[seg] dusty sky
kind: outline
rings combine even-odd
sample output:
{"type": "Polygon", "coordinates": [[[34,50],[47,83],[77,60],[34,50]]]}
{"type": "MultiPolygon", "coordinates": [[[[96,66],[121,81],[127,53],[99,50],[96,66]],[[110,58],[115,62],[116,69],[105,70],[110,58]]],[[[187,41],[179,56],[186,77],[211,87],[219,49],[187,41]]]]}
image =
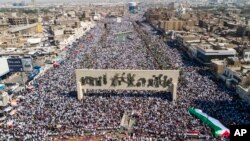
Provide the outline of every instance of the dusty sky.
{"type": "MultiPolygon", "coordinates": [[[[125,2],[134,1],[132,0],[34,0],[38,3],[50,3],[61,2],[59,3],[64,2],[110,2],[108,1],[113,2],[125,2]]],[[[12,3],[13,2],[18,2],[25,1],[27,3],[31,2],[31,0],[0,0],[0,3],[4,3],[8,2],[12,3]]]]}
{"type": "MultiPolygon", "coordinates": [[[[74,3],[78,2],[85,3],[83,2],[87,3],[91,2],[94,3],[98,3],[113,2],[126,2],[135,1],[139,2],[137,1],[142,2],[154,2],[158,1],[163,2],[181,1],[183,0],[34,0],[38,3],[57,3],[70,2],[74,2],[74,3]]],[[[17,2],[26,1],[24,2],[29,3],[32,1],[30,0],[0,0],[0,3],[4,3],[8,2],[10,3],[17,2]]],[[[250,1],[250,0],[237,0],[237,2],[244,1],[250,1]]]]}

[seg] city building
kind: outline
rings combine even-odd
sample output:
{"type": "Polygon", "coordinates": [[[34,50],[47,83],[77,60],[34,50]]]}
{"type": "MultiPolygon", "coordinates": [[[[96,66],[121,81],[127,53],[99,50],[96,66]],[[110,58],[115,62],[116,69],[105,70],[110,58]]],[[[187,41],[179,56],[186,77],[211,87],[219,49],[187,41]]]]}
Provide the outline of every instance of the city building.
{"type": "Polygon", "coordinates": [[[9,32],[13,34],[29,34],[36,33],[38,28],[38,23],[34,23],[32,24],[22,25],[13,27],[9,29],[9,32]]]}
{"type": "Polygon", "coordinates": [[[216,78],[221,78],[219,77],[223,74],[227,64],[227,61],[225,60],[212,59],[211,62],[211,64],[209,66],[210,69],[213,74],[216,78]]]}
{"type": "Polygon", "coordinates": [[[11,25],[20,25],[33,24],[39,21],[38,20],[37,18],[20,17],[9,17],[8,19],[8,23],[11,25]]]}
{"type": "Polygon", "coordinates": [[[223,47],[224,46],[216,45],[216,46],[209,44],[203,44],[203,45],[197,48],[197,59],[201,62],[205,64],[211,63],[211,60],[214,59],[221,59],[221,60],[225,59],[229,57],[235,57],[236,55],[237,54],[235,49],[223,47]]]}
{"type": "Polygon", "coordinates": [[[54,23],[56,24],[54,25],[63,25],[71,27],[79,27],[80,25],[80,20],[77,18],[70,18],[66,17],[68,18],[61,17],[56,19],[55,19],[54,23]]]}
{"type": "Polygon", "coordinates": [[[184,35],[178,34],[176,37],[176,42],[180,48],[181,48],[188,54],[190,58],[196,58],[197,56],[197,49],[198,45],[199,44],[196,44],[201,42],[201,37],[194,34],[190,34],[184,35]]]}
{"type": "Polygon", "coordinates": [[[237,85],[241,85],[245,87],[246,85],[247,78],[245,77],[249,74],[250,68],[250,66],[242,64],[240,60],[236,57],[229,57],[229,58],[222,60],[215,59],[210,62],[212,62],[210,66],[210,68],[212,72],[216,77],[224,82],[228,88],[236,88],[237,85]]]}
{"type": "Polygon", "coordinates": [[[180,20],[170,20],[168,21],[162,21],[160,22],[160,26],[165,32],[173,30],[171,31],[179,31],[183,30],[183,28],[184,22],[180,20]]]}

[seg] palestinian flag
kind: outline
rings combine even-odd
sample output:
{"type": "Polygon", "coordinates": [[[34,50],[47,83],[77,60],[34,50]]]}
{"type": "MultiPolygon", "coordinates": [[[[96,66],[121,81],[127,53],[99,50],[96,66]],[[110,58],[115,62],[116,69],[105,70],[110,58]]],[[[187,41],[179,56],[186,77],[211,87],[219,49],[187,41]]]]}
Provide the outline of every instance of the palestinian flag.
{"type": "Polygon", "coordinates": [[[203,112],[201,111],[203,110],[192,108],[192,107],[188,109],[188,112],[194,116],[200,119],[201,120],[211,128],[212,128],[213,132],[216,137],[220,136],[224,136],[228,137],[230,134],[230,133],[229,129],[225,127],[221,122],[216,119],[212,117],[211,117],[205,113],[203,112]]]}

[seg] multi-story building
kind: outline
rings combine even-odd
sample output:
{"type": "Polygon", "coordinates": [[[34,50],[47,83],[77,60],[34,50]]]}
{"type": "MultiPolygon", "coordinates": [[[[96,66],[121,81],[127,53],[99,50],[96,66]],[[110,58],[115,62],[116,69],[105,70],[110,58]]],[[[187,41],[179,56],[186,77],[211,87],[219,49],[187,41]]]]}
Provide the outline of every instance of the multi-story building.
{"type": "Polygon", "coordinates": [[[161,21],[160,24],[160,28],[161,28],[166,31],[179,31],[183,30],[183,28],[184,22],[180,20],[170,20],[168,21],[161,21]]]}
{"type": "Polygon", "coordinates": [[[238,95],[243,101],[246,101],[250,103],[250,79],[250,69],[249,65],[245,65],[241,64],[240,60],[236,57],[232,57],[225,60],[214,60],[210,61],[212,62],[210,66],[211,71],[216,77],[218,79],[222,80],[228,88],[235,88],[238,95]]]}
{"type": "Polygon", "coordinates": [[[224,60],[219,60],[215,59],[210,62],[212,62],[210,66],[211,69],[213,73],[217,78],[223,80],[221,81],[225,82],[226,86],[229,87],[235,86],[239,84],[243,81],[244,81],[244,78],[242,74],[248,72],[249,68],[250,70],[249,66],[241,64],[241,61],[236,57],[230,57],[224,60]]]}
{"type": "Polygon", "coordinates": [[[80,20],[77,18],[65,18],[61,17],[57,19],[53,22],[57,25],[65,25],[71,27],[80,27],[80,20]]]}
{"type": "Polygon", "coordinates": [[[185,35],[177,35],[176,37],[176,41],[179,46],[183,49],[184,49],[187,54],[191,57],[195,59],[196,59],[202,63],[206,64],[210,64],[212,59],[225,59],[229,57],[235,57],[237,53],[232,44],[228,43],[227,44],[227,40],[223,38],[211,38],[197,34],[189,34],[185,35]]]}
{"type": "Polygon", "coordinates": [[[32,24],[38,22],[38,19],[36,18],[20,17],[9,17],[8,19],[8,23],[11,25],[21,25],[32,24]]]}
{"type": "Polygon", "coordinates": [[[211,60],[214,59],[221,59],[221,60],[225,59],[229,57],[235,57],[236,55],[237,54],[235,49],[223,47],[219,45],[215,46],[211,45],[212,44],[207,44],[206,46],[204,45],[197,48],[197,59],[201,62],[205,64],[207,64],[211,63],[211,60]]]}

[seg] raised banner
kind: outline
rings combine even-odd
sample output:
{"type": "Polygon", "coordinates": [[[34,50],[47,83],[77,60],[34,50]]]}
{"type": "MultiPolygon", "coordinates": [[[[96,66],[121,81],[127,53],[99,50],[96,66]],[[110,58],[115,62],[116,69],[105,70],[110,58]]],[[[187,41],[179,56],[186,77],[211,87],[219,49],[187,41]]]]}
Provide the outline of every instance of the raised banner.
{"type": "MultiPolygon", "coordinates": [[[[178,82],[179,74],[179,70],[115,70],[93,69],[76,69],[77,90],[78,92],[78,99],[82,99],[83,97],[83,90],[85,91],[88,89],[101,89],[124,90],[149,90],[166,91],[170,91],[174,93],[176,93],[176,87],[178,82]]],[[[173,96],[174,100],[176,96],[173,96]]]]}

